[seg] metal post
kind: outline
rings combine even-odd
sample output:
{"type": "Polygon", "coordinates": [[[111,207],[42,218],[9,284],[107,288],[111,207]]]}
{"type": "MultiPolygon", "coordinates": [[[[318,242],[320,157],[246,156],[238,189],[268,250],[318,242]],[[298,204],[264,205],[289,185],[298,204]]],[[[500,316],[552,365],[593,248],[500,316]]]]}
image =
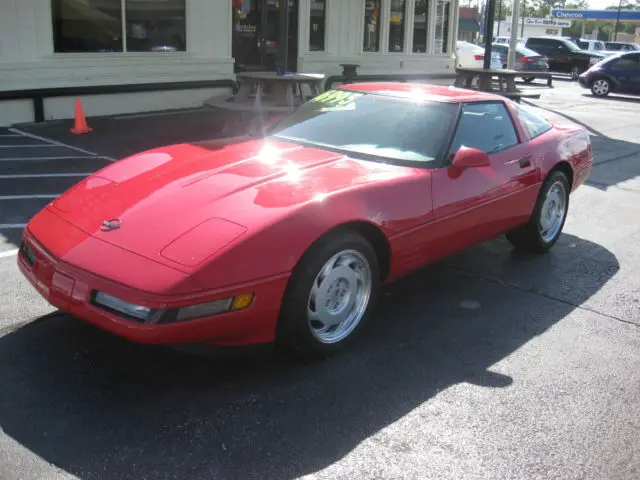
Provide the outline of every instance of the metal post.
{"type": "Polygon", "coordinates": [[[483,69],[490,69],[491,65],[492,44],[493,40],[493,26],[495,19],[495,0],[488,0],[488,5],[484,36],[485,38],[485,51],[483,69]]]}
{"type": "Polygon", "coordinates": [[[514,0],[513,4],[510,41],[507,62],[507,69],[514,69],[517,45],[517,36],[518,18],[520,14],[520,0],[514,0]]]}
{"type": "Polygon", "coordinates": [[[288,50],[289,28],[289,0],[280,1],[279,24],[280,22],[279,36],[277,48],[277,65],[276,70],[279,75],[283,75],[287,72],[288,62],[288,50]]]}
{"type": "Polygon", "coordinates": [[[496,36],[499,37],[500,35],[500,31],[502,12],[502,0],[499,0],[498,9],[498,26],[496,36]]]}
{"type": "Polygon", "coordinates": [[[522,11],[521,15],[522,19],[521,26],[521,30],[520,37],[524,38],[524,24],[526,13],[526,0],[523,0],[522,11]]]}
{"type": "Polygon", "coordinates": [[[621,7],[622,1],[623,0],[619,0],[619,3],[617,13],[617,17],[614,30],[614,42],[618,40],[617,34],[618,36],[618,32],[620,20],[621,7]]]}

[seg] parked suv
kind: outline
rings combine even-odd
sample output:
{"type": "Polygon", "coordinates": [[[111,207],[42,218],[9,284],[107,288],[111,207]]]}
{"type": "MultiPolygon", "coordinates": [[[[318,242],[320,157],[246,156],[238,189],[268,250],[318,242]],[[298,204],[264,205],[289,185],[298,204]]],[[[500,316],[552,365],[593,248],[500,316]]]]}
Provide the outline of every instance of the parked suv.
{"type": "Polygon", "coordinates": [[[582,50],[574,43],[567,39],[556,37],[529,37],[525,44],[526,47],[548,57],[549,69],[553,72],[570,73],[572,80],[577,80],[580,74],[586,71],[592,65],[600,61],[605,56],[602,54],[582,50]]]}

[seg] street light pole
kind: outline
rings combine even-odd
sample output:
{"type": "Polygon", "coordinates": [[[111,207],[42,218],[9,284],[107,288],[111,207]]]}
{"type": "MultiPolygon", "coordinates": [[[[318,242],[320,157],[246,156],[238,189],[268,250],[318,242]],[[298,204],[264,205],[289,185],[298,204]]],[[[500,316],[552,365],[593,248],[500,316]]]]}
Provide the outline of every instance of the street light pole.
{"type": "Polygon", "coordinates": [[[620,14],[621,10],[622,0],[619,0],[619,3],[617,13],[617,17],[614,29],[614,42],[618,40],[617,34],[618,36],[618,32],[620,20],[620,14]]]}
{"type": "Polygon", "coordinates": [[[497,32],[496,36],[500,37],[500,31],[502,12],[502,0],[499,0],[498,9],[498,25],[497,32]]]}
{"type": "Polygon", "coordinates": [[[491,65],[492,46],[493,40],[493,29],[495,18],[495,4],[496,0],[488,0],[488,6],[486,19],[485,26],[484,38],[485,44],[485,50],[483,68],[486,69],[490,69],[491,65]]]}
{"type": "Polygon", "coordinates": [[[510,42],[508,51],[507,64],[507,69],[513,70],[515,66],[515,62],[517,46],[517,31],[518,17],[520,14],[520,0],[514,0],[513,3],[512,15],[511,30],[510,42]]]}

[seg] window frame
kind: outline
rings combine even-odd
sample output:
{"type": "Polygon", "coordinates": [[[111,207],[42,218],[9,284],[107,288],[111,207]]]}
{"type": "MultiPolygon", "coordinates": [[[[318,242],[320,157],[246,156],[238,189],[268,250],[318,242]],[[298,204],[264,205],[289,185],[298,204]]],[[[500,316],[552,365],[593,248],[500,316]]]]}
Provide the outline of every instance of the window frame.
{"type": "Polygon", "coordinates": [[[384,48],[386,38],[388,38],[388,26],[386,20],[388,19],[390,10],[390,3],[384,0],[369,0],[372,1],[379,1],[380,5],[379,9],[378,22],[379,26],[377,34],[378,38],[378,48],[374,51],[364,50],[365,31],[366,25],[365,17],[367,0],[363,0],[361,3],[360,28],[360,53],[363,55],[379,55],[384,53],[388,53],[386,47],[384,48]]]}
{"type": "Polygon", "coordinates": [[[390,35],[391,30],[390,26],[391,20],[391,2],[394,0],[382,0],[383,8],[385,12],[384,17],[386,29],[382,29],[383,33],[384,48],[383,53],[391,55],[398,55],[405,56],[408,52],[409,42],[408,38],[409,34],[408,21],[410,17],[413,22],[413,16],[409,14],[410,6],[415,4],[415,0],[404,0],[403,25],[403,36],[402,51],[391,51],[389,47],[390,35]]]}
{"type": "Polygon", "coordinates": [[[443,168],[449,168],[451,165],[456,152],[451,152],[451,148],[455,139],[464,112],[464,108],[471,105],[479,105],[488,104],[501,105],[504,109],[508,117],[515,134],[516,143],[500,150],[495,151],[488,154],[490,158],[494,155],[518,146],[524,143],[513,117],[512,113],[505,102],[500,100],[483,100],[479,101],[475,101],[459,102],[458,117],[454,123],[455,125],[451,133],[449,141],[446,147],[443,164],[443,168]]]}
{"type": "Polygon", "coordinates": [[[56,52],[56,40],[53,15],[55,10],[54,5],[55,0],[49,0],[49,22],[51,38],[51,50],[53,56],[70,56],[75,57],[85,55],[98,55],[102,56],[111,55],[156,55],[160,54],[165,56],[172,55],[185,56],[189,51],[189,25],[188,12],[190,0],[184,0],[184,37],[185,49],[173,52],[153,51],[129,51],[127,43],[127,29],[126,2],[129,0],[120,0],[120,8],[121,14],[120,31],[122,35],[122,51],[104,52],[95,51],[79,52],[56,52]]]}
{"type": "Polygon", "coordinates": [[[330,52],[329,43],[330,36],[328,35],[329,31],[330,12],[332,1],[330,0],[323,0],[325,5],[324,10],[325,27],[324,38],[324,50],[311,50],[311,43],[310,39],[312,23],[311,20],[311,5],[313,0],[306,1],[306,17],[307,21],[305,23],[307,28],[306,37],[306,48],[304,49],[304,53],[310,55],[325,55],[330,52]]]}

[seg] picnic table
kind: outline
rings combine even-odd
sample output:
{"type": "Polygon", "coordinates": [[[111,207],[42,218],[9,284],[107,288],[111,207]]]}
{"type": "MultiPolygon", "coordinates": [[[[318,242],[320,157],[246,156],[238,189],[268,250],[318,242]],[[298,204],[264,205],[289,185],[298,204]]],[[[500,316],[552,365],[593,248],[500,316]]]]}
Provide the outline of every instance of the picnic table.
{"type": "Polygon", "coordinates": [[[235,74],[238,85],[237,103],[243,103],[249,101],[251,97],[255,95],[254,103],[258,106],[263,106],[266,99],[276,107],[294,108],[305,101],[303,90],[304,85],[308,86],[313,97],[321,93],[325,74],[292,73],[280,74],[273,72],[243,72],[235,74]]]}
{"type": "Polygon", "coordinates": [[[530,94],[524,93],[518,90],[516,85],[515,78],[522,75],[522,72],[508,69],[461,68],[456,69],[456,78],[454,82],[454,87],[473,89],[495,93],[518,101],[522,98],[539,98],[541,94],[530,94]],[[478,77],[478,86],[474,89],[473,80],[478,77]]]}

